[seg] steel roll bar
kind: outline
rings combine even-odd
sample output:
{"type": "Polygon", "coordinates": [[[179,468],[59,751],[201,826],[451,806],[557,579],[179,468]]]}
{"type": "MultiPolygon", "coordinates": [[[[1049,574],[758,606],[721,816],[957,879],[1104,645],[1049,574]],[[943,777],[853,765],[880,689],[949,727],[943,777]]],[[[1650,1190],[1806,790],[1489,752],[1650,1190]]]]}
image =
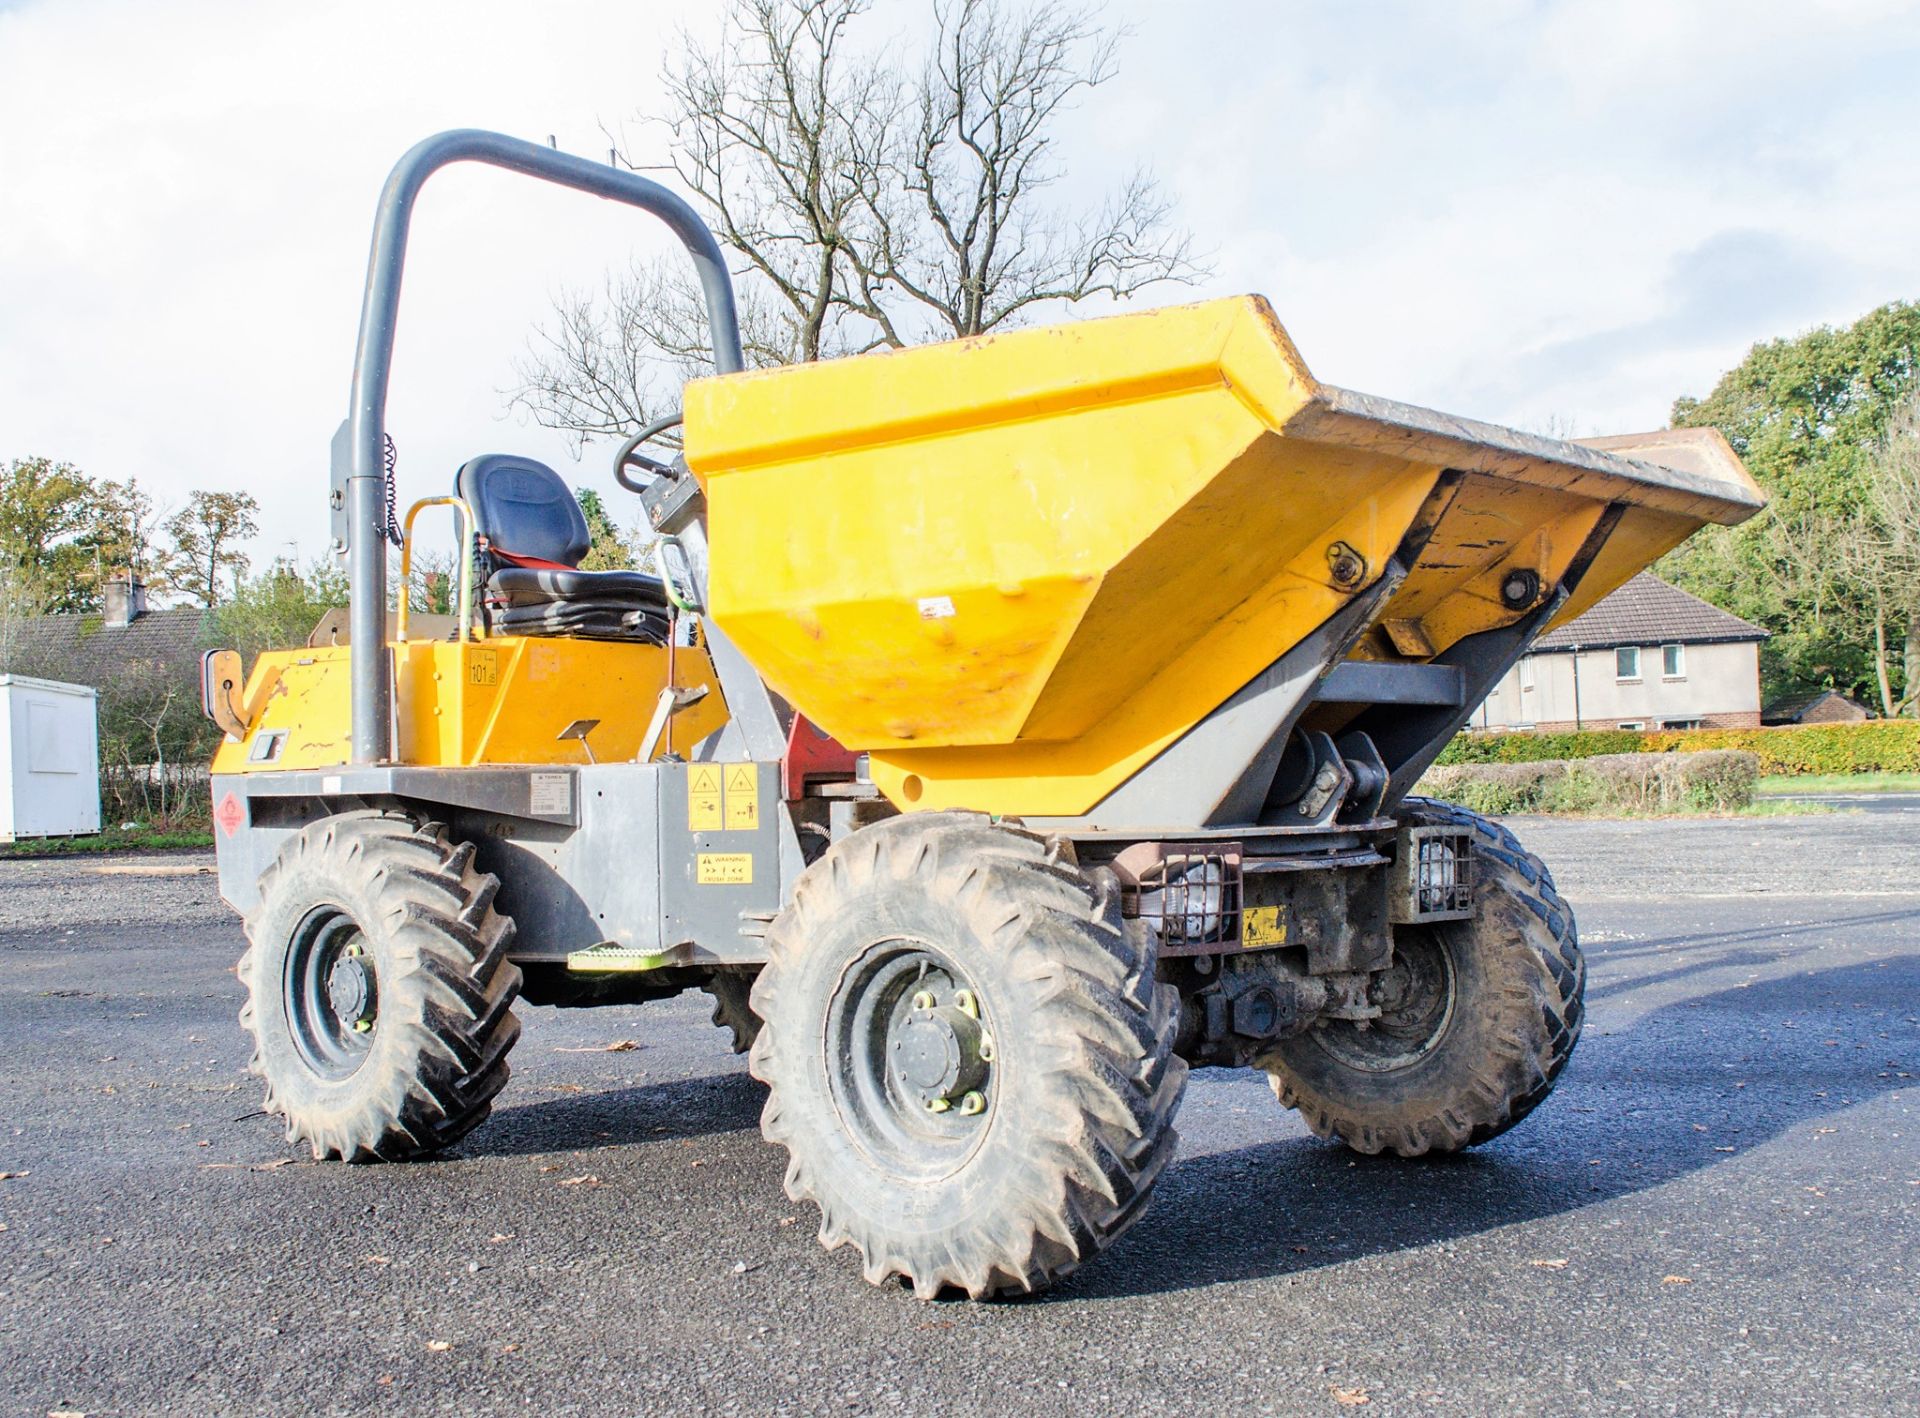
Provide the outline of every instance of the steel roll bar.
{"type": "Polygon", "coordinates": [[[676,193],[642,176],[507,136],[481,130],[452,130],[424,139],[400,158],[383,187],[375,222],[357,340],[348,423],[348,473],[346,483],[350,604],[351,758],[355,764],[381,763],[392,758],[392,670],[385,646],[386,560],[383,440],[405,253],[414,204],[428,177],[455,162],[481,162],[638,208],[660,218],[683,244],[694,263],[705,296],[716,373],[735,373],[744,367],[732,284],[719,243],[695,210],[676,193]]]}

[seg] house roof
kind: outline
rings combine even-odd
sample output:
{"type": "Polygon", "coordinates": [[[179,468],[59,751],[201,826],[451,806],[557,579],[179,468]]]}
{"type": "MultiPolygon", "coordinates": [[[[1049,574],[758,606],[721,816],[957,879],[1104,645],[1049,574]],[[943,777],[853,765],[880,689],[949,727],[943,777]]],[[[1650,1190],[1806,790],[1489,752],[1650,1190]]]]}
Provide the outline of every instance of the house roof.
{"type": "Polygon", "coordinates": [[[1541,637],[1532,648],[1533,653],[1639,645],[1751,642],[1767,639],[1769,632],[1643,571],[1566,625],[1541,637]]]}
{"type": "Polygon", "coordinates": [[[146,611],[125,626],[107,626],[99,613],[66,613],[36,617],[21,622],[15,629],[11,667],[20,673],[45,675],[101,688],[136,663],[189,664],[201,647],[206,612],[197,606],[146,611]]]}
{"type": "Polygon", "coordinates": [[[1823,688],[1818,690],[1781,698],[1763,706],[1762,723],[1796,723],[1817,707],[1830,700],[1837,700],[1866,717],[1872,715],[1869,707],[1851,696],[1831,688],[1823,688]]]}

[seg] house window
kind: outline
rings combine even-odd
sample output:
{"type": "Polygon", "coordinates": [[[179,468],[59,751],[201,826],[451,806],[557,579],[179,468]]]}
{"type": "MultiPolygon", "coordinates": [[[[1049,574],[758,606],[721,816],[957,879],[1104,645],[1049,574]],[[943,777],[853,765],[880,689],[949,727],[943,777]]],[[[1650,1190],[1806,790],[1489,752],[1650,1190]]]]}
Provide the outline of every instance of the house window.
{"type": "Polygon", "coordinates": [[[1535,665],[1531,657],[1527,657],[1520,660],[1518,668],[1519,685],[1522,692],[1532,691],[1535,687],[1535,665]]]}
{"type": "Polygon", "coordinates": [[[1640,731],[1644,730],[1646,726],[1644,721],[1625,721],[1617,723],[1616,727],[1621,730],[1636,731],[1640,731]]]}
{"type": "Polygon", "coordinates": [[[1702,721],[1698,719],[1671,719],[1662,721],[1662,728],[1669,730],[1685,730],[1698,729],[1702,727],[1702,721]]]}
{"type": "Polygon", "coordinates": [[[1634,681],[1640,679],[1640,651],[1638,647],[1627,646],[1616,649],[1616,679],[1622,681],[1634,681]]]}
{"type": "Polygon", "coordinates": [[[1665,679],[1680,679],[1685,677],[1684,647],[1679,644],[1669,644],[1662,647],[1662,674],[1665,679]]]}

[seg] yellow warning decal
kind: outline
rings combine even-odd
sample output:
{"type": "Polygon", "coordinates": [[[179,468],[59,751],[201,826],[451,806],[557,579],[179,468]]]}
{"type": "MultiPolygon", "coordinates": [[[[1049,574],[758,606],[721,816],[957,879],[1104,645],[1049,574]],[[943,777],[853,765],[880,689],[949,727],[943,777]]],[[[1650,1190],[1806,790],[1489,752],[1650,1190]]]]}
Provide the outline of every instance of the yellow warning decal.
{"type": "Polygon", "coordinates": [[[696,883],[700,885],[750,885],[753,880],[753,858],[751,853],[699,853],[696,858],[696,883]]]}
{"type": "Polygon", "coordinates": [[[471,652],[467,665],[467,684],[476,687],[496,686],[498,682],[497,652],[489,647],[471,652]]]}
{"type": "Polygon", "coordinates": [[[1249,907],[1244,913],[1242,933],[1242,944],[1245,949],[1284,945],[1287,939],[1287,925],[1284,905],[1249,907]]]}
{"type": "Polygon", "coordinates": [[[722,768],[717,764],[695,764],[690,766],[688,778],[688,832],[706,832],[723,830],[722,804],[722,768]]]}
{"type": "Polygon", "coordinates": [[[725,765],[725,827],[729,830],[757,830],[759,823],[758,771],[752,763],[725,765]]]}

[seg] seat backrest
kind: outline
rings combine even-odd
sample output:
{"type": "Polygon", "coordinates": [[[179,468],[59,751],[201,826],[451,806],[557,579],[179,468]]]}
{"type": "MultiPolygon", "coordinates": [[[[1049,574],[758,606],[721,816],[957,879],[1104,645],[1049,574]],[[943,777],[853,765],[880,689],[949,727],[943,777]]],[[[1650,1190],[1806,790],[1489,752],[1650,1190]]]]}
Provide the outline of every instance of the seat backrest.
{"type": "Polygon", "coordinates": [[[477,523],[476,531],[496,548],[514,556],[576,566],[591,546],[590,534],[576,498],[556,472],[536,460],[516,455],[492,454],[479,456],[458,469],[454,491],[471,506],[477,523]]]}

